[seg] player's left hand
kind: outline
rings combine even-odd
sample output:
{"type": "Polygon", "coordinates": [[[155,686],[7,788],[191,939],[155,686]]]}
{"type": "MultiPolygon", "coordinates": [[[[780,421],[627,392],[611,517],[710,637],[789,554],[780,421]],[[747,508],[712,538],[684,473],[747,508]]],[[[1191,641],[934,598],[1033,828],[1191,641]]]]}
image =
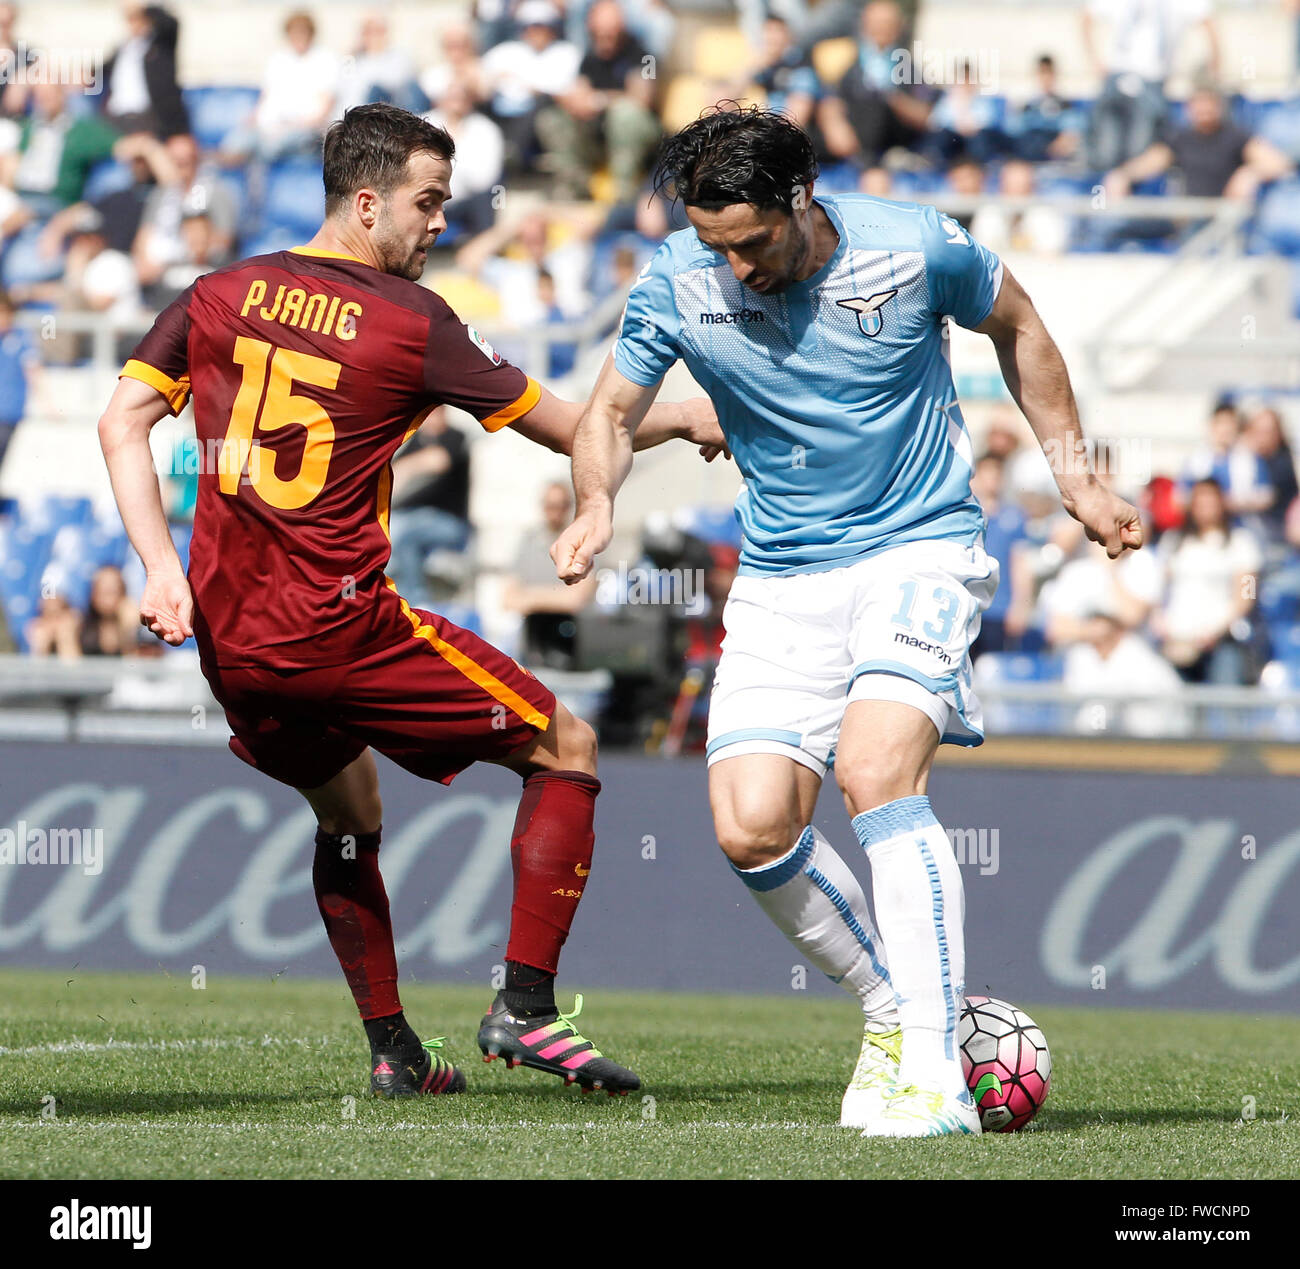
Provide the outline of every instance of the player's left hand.
{"type": "Polygon", "coordinates": [[[186,576],[179,572],[160,576],[152,575],[148,577],[140,602],[140,622],[160,639],[172,646],[179,646],[194,634],[192,625],[194,608],[193,598],[186,576]]]}
{"type": "Polygon", "coordinates": [[[691,398],[681,403],[683,418],[682,438],[698,445],[700,454],[710,463],[720,454],[730,460],[731,455],[719,423],[713,403],[706,397],[691,398]]]}
{"type": "Polygon", "coordinates": [[[1136,508],[1097,481],[1063,495],[1065,510],[1082,525],[1088,538],[1104,546],[1110,559],[1118,558],[1125,550],[1137,550],[1143,545],[1143,531],[1140,514],[1136,508]]]}

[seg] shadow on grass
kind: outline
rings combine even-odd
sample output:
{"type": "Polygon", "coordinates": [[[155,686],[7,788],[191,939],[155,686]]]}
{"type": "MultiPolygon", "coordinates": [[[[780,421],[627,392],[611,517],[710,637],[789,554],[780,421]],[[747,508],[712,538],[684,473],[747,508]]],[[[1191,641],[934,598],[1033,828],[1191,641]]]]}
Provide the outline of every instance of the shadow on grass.
{"type": "Polygon", "coordinates": [[[1104,1111],[1079,1108],[1051,1109],[1050,1101],[1041,1118],[1035,1121],[1035,1133],[1074,1132],[1087,1128],[1106,1127],[1153,1127],[1163,1125],[1219,1124],[1229,1128],[1240,1121],[1240,1114],[1221,1109],[1176,1107],[1150,1110],[1127,1109],[1111,1107],[1104,1111]]]}

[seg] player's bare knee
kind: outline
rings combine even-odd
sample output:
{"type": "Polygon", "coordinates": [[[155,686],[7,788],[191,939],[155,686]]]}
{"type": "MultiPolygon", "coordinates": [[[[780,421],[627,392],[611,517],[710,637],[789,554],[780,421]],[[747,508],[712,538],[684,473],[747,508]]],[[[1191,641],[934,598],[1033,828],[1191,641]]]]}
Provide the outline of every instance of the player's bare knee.
{"type": "Polygon", "coordinates": [[[735,866],[742,869],[756,868],[780,858],[790,850],[799,831],[785,808],[761,805],[752,800],[748,805],[734,804],[715,812],[715,828],[720,849],[735,866]]]}
{"type": "Polygon", "coordinates": [[[917,771],[916,765],[908,756],[884,753],[880,755],[842,763],[837,760],[835,772],[837,783],[843,795],[850,814],[856,815],[895,800],[923,793],[926,785],[925,771],[917,771]]]}
{"type": "Polygon", "coordinates": [[[562,769],[581,772],[595,776],[597,769],[598,743],[596,734],[592,726],[565,709],[557,719],[560,726],[557,741],[557,758],[562,769]]]}

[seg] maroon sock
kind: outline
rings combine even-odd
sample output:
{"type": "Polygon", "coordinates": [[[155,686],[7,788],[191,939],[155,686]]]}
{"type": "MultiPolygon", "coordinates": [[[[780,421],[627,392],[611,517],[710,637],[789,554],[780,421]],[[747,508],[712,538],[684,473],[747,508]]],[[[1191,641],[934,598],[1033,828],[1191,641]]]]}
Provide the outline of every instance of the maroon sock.
{"type": "Polygon", "coordinates": [[[594,842],[593,823],[595,800],[601,786],[596,777],[573,771],[546,771],[526,778],[511,843],[514,891],[506,959],[554,974],[591,866],[594,842]]]}
{"type": "Polygon", "coordinates": [[[400,1013],[401,1007],[396,985],[397,967],[388,900],[378,865],[380,830],[371,834],[333,835],[318,829],[312,875],[317,902],[331,946],[341,966],[363,1021],[400,1013]]]}

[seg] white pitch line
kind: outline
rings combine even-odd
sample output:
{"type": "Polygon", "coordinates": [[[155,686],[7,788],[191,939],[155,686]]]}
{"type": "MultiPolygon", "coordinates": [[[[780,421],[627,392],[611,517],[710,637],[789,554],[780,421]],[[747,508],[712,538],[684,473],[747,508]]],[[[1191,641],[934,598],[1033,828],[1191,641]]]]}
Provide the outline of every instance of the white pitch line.
{"type": "Polygon", "coordinates": [[[78,1054],[123,1051],[178,1051],[199,1049],[256,1048],[274,1047],[283,1045],[323,1049],[329,1041],[324,1040],[316,1041],[302,1038],[266,1036],[259,1041],[244,1037],[208,1037],[155,1041],[130,1041],[109,1039],[103,1042],[72,1040],[20,1047],[0,1046],[0,1056],[36,1056],[44,1054],[74,1053],[78,1054]]]}
{"type": "Polygon", "coordinates": [[[812,1124],[796,1122],[774,1122],[690,1121],[676,1124],[642,1120],[613,1122],[557,1123],[542,1121],[523,1121],[489,1125],[462,1123],[452,1124],[402,1122],[395,1124],[363,1124],[352,1121],[336,1124],[216,1123],[200,1124],[172,1121],[131,1123],[120,1121],[22,1119],[0,1124],[0,1132],[11,1127],[45,1129],[166,1130],[243,1132],[284,1130],[295,1133],[319,1131],[337,1133],[459,1132],[484,1135],[530,1130],[571,1132],[616,1131],[652,1132],[660,1128],[676,1132],[699,1129],[766,1132],[774,1130],[797,1131],[843,1130],[833,1124],[812,1124]]]}

